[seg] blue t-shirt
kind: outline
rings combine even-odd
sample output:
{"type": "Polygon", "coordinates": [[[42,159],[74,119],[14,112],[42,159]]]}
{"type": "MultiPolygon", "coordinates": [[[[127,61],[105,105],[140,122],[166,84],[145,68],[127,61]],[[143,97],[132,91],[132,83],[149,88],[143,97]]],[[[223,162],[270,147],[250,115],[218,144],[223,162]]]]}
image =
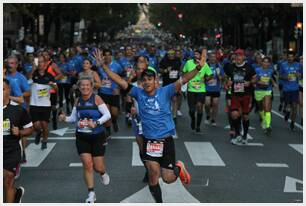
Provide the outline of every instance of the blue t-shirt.
{"type": "MultiPolygon", "coordinates": [[[[74,70],[74,67],[70,67],[72,66],[68,63],[59,63],[57,64],[61,71],[65,72],[66,74],[66,72],[70,72],[74,70]]],[[[63,78],[61,80],[57,80],[58,83],[61,84],[65,83],[67,84],[71,84],[71,76],[65,74],[63,78]]]]}
{"type": "Polygon", "coordinates": [[[9,83],[11,90],[10,95],[15,97],[19,97],[24,95],[23,94],[18,84],[16,79],[9,79],[9,83]]]}
{"type": "Polygon", "coordinates": [[[83,68],[83,64],[84,58],[82,55],[78,54],[73,57],[73,58],[75,70],[78,72],[76,73],[80,73],[81,72],[83,68]]]}
{"type": "MultiPolygon", "coordinates": [[[[100,77],[101,81],[102,81],[106,82],[99,88],[99,91],[100,93],[112,95],[113,90],[119,88],[118,84],[111,80],[101,67],[98,68],[98,73],[100,77]]],[[[109,67],[111,71],[119,75],[121,75],[123,71],[123,70],[120,64],[115,61],[112,61],[110,65],[109,63],[109,67]]]]}
{"type": "Polygon", "coordinates": [[[159,72],[158,61],[158,60],[157,56],[153,55],[149,55],[148,58],[149,56],[149,66],[150,66],[156,69],[157,72],[159,72]]]}
{"type": "Polygon", "coordinates": [[[32,72],[33,68],[32,64],[30,63],[24,63],[23,68],[23,72],[25,75],[30,72],[32,72]]]}
{"type": "Polygon", "coordinates": [[[280,71],[280,76],[282,77],[286,77],[290,78],[287,80],[283,80],[283,91],[287,92],[290,91],[295,91],[299,90],[299,86],[297,74],[300,73],[300,64],[296,62],[294,62],[290,64],[287,62],[283,62],[285,63],[281,64],[280,71]]]}
{"type": "Polygon", "coordinates": [[[257,75],[257,80],[260,81],[265,82],[266,84],[266,86],[262,87],[263,86],[256,85],[255,90],[258,91],[271,91],[272,89],[272,80],[273,70],[270,66],[268,69],[264,69],[261,67],[257,67],[255,70],[255,71],[257,75]]]}
{"type": "MultiPolygon", "coordinates": [[[[279,73],[280,71],[281,65],[285,62],[287,61],[284,60],[279,60],[277,63],[277,69],[279,73]]],[[[279,79],[278,81],[279,85],[282,85],[283,84],[283,80],[279,79]]]]}
{"type": "Polygon", "coordinates": [[[255,71],[256,69],[257,68],[262,66],[256,63],[253,63],[252,66],[254,69],[255,71]]]}
{"type": "Polygon", "coordinates": [[[220,75],[223,76],[224,76],[224,71],[221,65],[219,64],[208,64],[212,71],[213,75],[213,79],[209,81],[206,82],[206,91],[211,92],[220,92],[221,88],[221,83],[219,78],[217,74],[217,73],[218,68],[220,71],[220,75]]]}
{"type": "MultiPolygon", "coordinates": [[[[16,82],[20,89],[22,93],[30,91],[30,87],[28,81],[24,75],[18,72],[16,72],[15,75],[13,75],[9,73],[7,73],[6,77],[10,82],[13,78],[15,82],[16,82]]],[[[27,106],[27,105],[25,101],[22,105],[23,108],[26,108],[27,106]]]]}
{"type": "Polygon", "coordinates": [[[136,99],[138,106],[139,110],[139,114],[142,124],[143,133],[145,138],[150,139],[160,139],[171,135],[175,135],[175,126],[172,118],[171,105],[171,99],[175,93],[175,82],[164,87],[158,88],[154,96],[147,95],[143,89],[137,87],[133,87],[130,92],[129,95],[136,99]]]}

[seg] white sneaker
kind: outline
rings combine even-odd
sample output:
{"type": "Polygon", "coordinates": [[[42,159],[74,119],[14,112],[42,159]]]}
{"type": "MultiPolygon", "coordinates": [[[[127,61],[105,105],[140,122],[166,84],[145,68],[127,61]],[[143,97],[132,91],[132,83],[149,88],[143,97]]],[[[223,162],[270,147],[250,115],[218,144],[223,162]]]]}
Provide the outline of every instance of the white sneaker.
{"type": "Polygon", "coordinates": [[[235,138],[232,138],[230,141],[231,144],[236,145],[237,143],[235,138]]]}
{"type": "Polygon", "coordinates": [[[95,192],[91,192],[93,191],[89,192],[88,197],[85,201],[85,203],[94,203],[96,201],[96,197],[95,192]]]}
{"type": "Polygon", "coordinates": [[[104,175],[100,175],[100,179],[102,183],[102,184],[107,185],[110,183],[110,179],[109,175],[105,172],[105,174],[104,175]]]}
{"type": "Polygon", "coordinates": [[[180,110],[177,110],[177,115],[179,116],[183,116],[183,115],[180,110]]]}
{"type": "Polygon", "coordinates": [[[242,144],[247,145],[248,144],[248,140],[247,139],[243,139],[242,142],[242,144]]]}
{"type": "Polygon", "coordinates": [[[208,121],[207,119],[203,122],[208,125],[210,124],[209,121],[209,120],[208,121]]]}
{"type": "Polygon", "coordinates": [[[238,143],[242,142],[242,137],[240,135],[236,137],[236,142],[238,143]]]}

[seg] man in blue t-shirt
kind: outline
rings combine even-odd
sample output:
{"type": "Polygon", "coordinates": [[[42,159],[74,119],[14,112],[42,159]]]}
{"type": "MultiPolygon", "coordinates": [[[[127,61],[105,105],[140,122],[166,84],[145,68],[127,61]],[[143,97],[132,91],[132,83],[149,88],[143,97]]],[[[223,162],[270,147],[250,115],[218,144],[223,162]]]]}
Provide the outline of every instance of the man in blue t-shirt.
{"type": "Polygon", "coordinates": [[[206,119],[205,123],[209,125],[209,119],[212,126],[216,126],[216,119],[218,111],[219,100],[221,88],[221,81],[224,76],[224,71],[221,65],[218,63],[215,52],[213,52],[208,55],[208,64],[213,74],[212,78],[208,80],[206,80],[206,90],[205,103],[206,119]]]}
{"type": "Polygon", "coordinates": [[[299,79],[301,75],[300,70],[301,72],[301,65],[297,62],[294,61],[295,55],[295,53],[290,51],[289,53],[288,51],[288,61],[284,62],[281,66],[279,71],[280,79],[283,80],[283,91],[285,106],[286,104],[285,111],[285,121],[288,121],[291,110],[291,121],[290,126],[291,130],[293,130],[297,112],[297,105],[299,101],[299,79]],[[290,105],[290,111],[288,107],[288,106],[290,105]]]}
{"type": "MultiPolygon", "coordinates": [[[[119,111],[120,105],[120,89],[118,85],[113,80],[109,78],[108,74],[104,72],[102,68],[98,68],[98,73],[102,82],[102,85],[99,90],[99,95],[107,105],[109,110],[110,110],[112,116],[111,120],[110,120],[105,123],[106,133],[107,131],[107,136],[108,138],[111,132],[110,128],[112,123],[114,132],[118,132],[119,128],[118,127],[117,119],[119,111]]],[[[111,50],[107,49],[103,50],[103,52],[105,60],[105,64],[109,67],[112,72],[114,72],[119,75],[122,75],[123,71],[123,70],[120,64],[115,61],[113,61],[112,52],[111,50]]],[[[98,62],[97,65],[98,67],[98,62]]]]}
{"type": "Polygon", "coordinates": [[[179,177],[184,184],[190,184],[190,176],[184,165],[181,161],[175,162],[175,150],[173,136],[175,133],[175,125],[172,118],[170,105],[172,97],[180,90],[182,85],[194,77],[206,63],[206,50],[203,49],[201,59],[197,63],[196,68],[186,74],[175,82],[164,87],[158,88],[156,82],[156,72],[146,68],[141,74],[143,89],[133,86],[112,71],[103,61],[103,55],[99,50],[95,56],[97,60],[104,70],[112,80],[119,84],[122,89],[138,101],[139,115],[142,122],[143,136],[144,136],[143,143],[143,159],[148,169],[149,177],[149,189],[156,202],[161,203],[162,201],[161,189],[159,185],[159,180],[160,174],[165,182],[170,183],[174,182],[179,177]]]}

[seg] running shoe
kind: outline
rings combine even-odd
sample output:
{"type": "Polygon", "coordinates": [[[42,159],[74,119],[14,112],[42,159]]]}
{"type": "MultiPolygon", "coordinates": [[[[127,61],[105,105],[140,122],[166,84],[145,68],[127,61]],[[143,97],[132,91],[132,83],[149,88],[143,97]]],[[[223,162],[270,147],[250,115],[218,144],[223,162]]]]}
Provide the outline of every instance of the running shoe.
{"type": "Polygon", "coordinates": [[[177,115],[179,116],[183,116],[183,115],[180,110],[177,110],[177,115]]]}
{"type": "Polygon", "coordinates": [[[102,184],[104,185],[108,185],[110,182],[110,177],[109,176],[106,172],[102,175],[100,175],[100,179],[102,184]]]}
{"type": "Polygon", "coordinates": [[[189,184],[190,182],[191,177],[184,165],[185,164],[181,161],[178,161],[176,164],[176,166],[180,168],[180,172],[179,175],[180,179],[183,184],[189,184]]]}
{"type": "Polygon", "coordinates": [[[284,120],[287,122],[289,118],[290,114],[290,112],[286,111],[285,113],[284,120]]]}
{"type": "Polygon", "coordinates": [[[237,145],[237,142],[235,138],[231,138],[230,141],[231,144],[236,145],[237,145]]]}
{"type": "Polygon", "coordinates": [[[43,141],[42,140],[41,149],[42,150],[47,149],[47,142],[43,141]]]}
{"type": "Polygon", "coordinates": [[[89,192],[88,197],[85,201],[85,203],[95,203],[96,199],[96,197],[95,192],[91,192],[93,191],[89,192]]]}
{"type": "Polygon", "coordinates": [[[212,119],[211,121],[211,125],[215,127],[218,125],[216,124],[215,120],[212,119]]]}
{"type": "Polygon", "coordinates": [[[242,139],[242,143],[243,145],[247,145],[248,144],[248,140],[246,139],[242,139]]]}
{"type": "Polygon", "coordinates": [[[24,195],[25,189],[24,188],[20,186],[21,187],[16,188],[15,196],[14,201],[14,203],[21,203],[23,195],[24,195]]]}

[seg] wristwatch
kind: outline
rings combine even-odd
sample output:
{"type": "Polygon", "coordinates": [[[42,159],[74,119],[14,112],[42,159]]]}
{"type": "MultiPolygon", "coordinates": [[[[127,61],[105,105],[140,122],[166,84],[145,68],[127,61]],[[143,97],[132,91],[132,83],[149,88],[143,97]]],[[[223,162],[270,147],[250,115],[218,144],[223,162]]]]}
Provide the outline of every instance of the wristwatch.
{"type": "Polygon", "coordinates": [[[201,70],[201,66],[199,65],[197,65],[196,68],[199,72],[201,70]]]}
{"type": "Polygon", "coordinates": [[[101,121],[97,121],[95,122],[97,126],[103,125],[99,122],[101,121]]]}

